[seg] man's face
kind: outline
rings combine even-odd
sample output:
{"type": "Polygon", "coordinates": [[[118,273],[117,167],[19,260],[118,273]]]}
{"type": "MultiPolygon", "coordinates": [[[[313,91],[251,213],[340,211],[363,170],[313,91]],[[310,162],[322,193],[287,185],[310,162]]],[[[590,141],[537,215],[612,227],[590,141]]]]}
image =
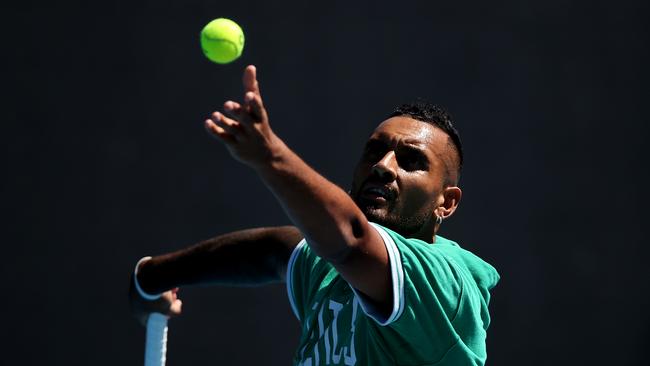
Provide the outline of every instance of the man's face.
{"type": "Polygon", "coordinates": [[[434,211],[441,203],[446,173],[450,163],[450,154],[447,142],[448,136],[445,132],[427,123],[415,120],[407,116],[399,116],[387,119],[378,126],[368,140],[360,160],[355,169],[352,187],[350,194],[352,198],[369,220],[390,228],[406,236],[425,238],[432,233],[435,221],[434,211]]]}

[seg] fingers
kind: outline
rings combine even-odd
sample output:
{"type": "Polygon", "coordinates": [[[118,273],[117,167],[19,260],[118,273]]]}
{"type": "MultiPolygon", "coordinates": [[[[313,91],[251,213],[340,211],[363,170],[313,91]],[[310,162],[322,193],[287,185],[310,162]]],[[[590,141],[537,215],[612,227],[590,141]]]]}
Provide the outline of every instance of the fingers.
{"type": "Polygon", "coordinates": [[[214,112],[209,119],[205,120],[204,125],[207,131],[214,136],[227,142],[237,142],[244,136],[252,131],[256,131],[252,127],[259,123],[266,125],[268,124],[268,118],[261,98],[259,86],[256,75],[256,69],[254,65],[250,65],[245,68],[243,76],[243,83],[245,91],[244,100],[242,104],[229,100],[224,103],[223,109],[227,116],[219,112],[214,112]]]}
{"type": "Polygon", "coordinates": [[[248,108],[248,110],[252,115],[254,122],[260,122],[266,117],[259,87],[259,83],[256,76],[256,67],[253,65],[248,65],[244,71],[243,80],[245,93],[244,98],[248,108]]]}
{"type": "Polygon", "coordinates": [[[208,132],[215,136],[228,141],[234,141],[234,137],[238,134],[241,127],[239,123],[235,120],[227,117],[219,112],[214,112],[209,119],[205,120],[205,127],[208,132]]]}
{"type": "Polygon", "coordinates": [[[227,132],[221,127],[217,125],[210,119],[209,119],[204,122],[204,126],[207,132],[213,136],[217,138],[225,141],[230,143],[235,142],[235,138],[227,132]]]}
{"type": "Polygon", "coordinates": [[[223,107],[226,112],[236,117],[240,117],[242,112],[242,106],[238,103],[230,100],[225,102],[223,107]]]}
{"type": "Polygon", "coordinates": [[[211,119],[215,124],[223,129],[230,134],[233,135],[237,133],[240,125],[239,122],[226,116],[219,112],[214,112],[211,117],[211,119]]]}
{"type": "Polygon", "coordinates": [[[266,120],[266,112],[260,95],[252,92],[247,92],[244,99],[252,118],[256,122],[260,122],[266,120]]]}
{"type": "Polygon", "coordinates": [[[179,299],[177,299],[173,301],[169,309],[169,315],[172,316],[177,316],[181,314],[182,312],[182,301],[179,299]]]}
{"type": "Polygon", "coordinates": [[[178,294],[179,288],[175,288],[171,290],[164,293],[160,305],[164,307],[160,311],[168,316],[176,316],[181,314],[182,308],[182,301],[178,298],[178,294]]]}
{"type": "Polygon", "coordinates": [[[243,76],[243,84],[245,93],[252,92],[257,95],[261,95],[260,93],[259,84],[256,77],[256,68],[254,65],[250,65],[245,68],[243,76]]]}
{"type": "Polygon", "coordinates": [[[257,122],[261,122],[266,116],[265,110],[260,96],[252,92],[247,92],[244,97],[244,106],[238,103],[230,100],[226,101],[223,106],[224,111],[233,118],[231,118],[215,111],[210,118],[216,126],[220,128],[229,134],[233,135],[241,131],[245,127],[257,122]]]}

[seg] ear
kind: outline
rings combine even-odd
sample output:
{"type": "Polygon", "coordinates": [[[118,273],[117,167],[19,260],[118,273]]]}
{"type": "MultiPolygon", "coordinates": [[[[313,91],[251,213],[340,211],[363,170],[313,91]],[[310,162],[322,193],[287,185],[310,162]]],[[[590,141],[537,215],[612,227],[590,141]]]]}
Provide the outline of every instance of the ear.
{"type": "Polygon", "coordinates": [[[435,209],[436,216],[446,219],[452,215],[455,211],[459,203],[462,196],[462,190],[458,187],[445,187],[441,195],[441,202],[439,206],[435,209]]]}

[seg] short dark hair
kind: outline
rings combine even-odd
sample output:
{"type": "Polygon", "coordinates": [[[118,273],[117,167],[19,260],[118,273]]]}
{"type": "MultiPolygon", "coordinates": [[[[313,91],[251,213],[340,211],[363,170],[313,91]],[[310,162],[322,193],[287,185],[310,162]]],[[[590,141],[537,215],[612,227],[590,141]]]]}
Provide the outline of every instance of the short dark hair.
{"type": "Polygon", "coordinates": [[[414,102],[403,104],[395,109],[388,117],[407,116],[416,120],[428,123],[440,129],[446,133],[451,141],[451,146],[458,156],[458,177],[460,177],[460,173],[463,163],[463,154],[462,145],[459,133],[453,124],[451,115],[443,108],[437,105],[422,100],[418,100],[414,102]]]}

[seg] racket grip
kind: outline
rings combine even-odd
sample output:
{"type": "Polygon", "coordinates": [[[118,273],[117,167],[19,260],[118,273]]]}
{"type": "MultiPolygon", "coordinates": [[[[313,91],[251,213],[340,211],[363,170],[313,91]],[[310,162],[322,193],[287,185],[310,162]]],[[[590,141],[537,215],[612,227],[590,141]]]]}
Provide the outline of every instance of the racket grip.
{"type": "Polygon", "coordinates": [[[159,313],[152,313],[148,316],[146,331],[145,354],[145,366],[164,366],[166,362],[167,334],[168,330],[167,322],[168,320],[167,316],[159,313]]]}

